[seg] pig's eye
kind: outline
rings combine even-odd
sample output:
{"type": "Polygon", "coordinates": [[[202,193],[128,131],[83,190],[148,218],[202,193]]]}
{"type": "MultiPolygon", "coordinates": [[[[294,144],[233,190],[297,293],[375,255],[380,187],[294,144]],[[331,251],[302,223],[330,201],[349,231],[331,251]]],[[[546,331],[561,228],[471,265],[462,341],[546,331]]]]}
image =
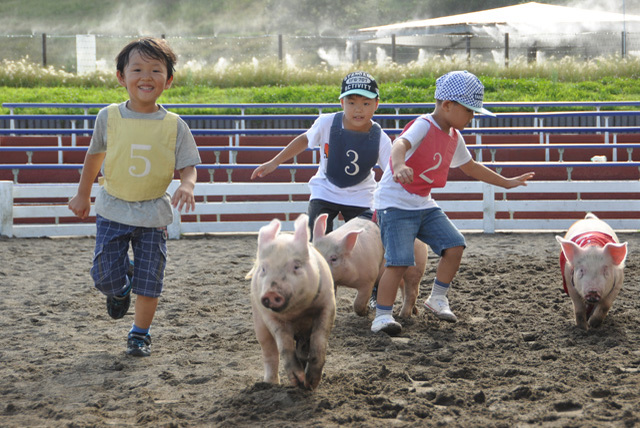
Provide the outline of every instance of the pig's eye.
{"type": "Polygon", "coordinates": [[[610,271],[608,267],[604,267],[603,270],[603,276],[608,277],[610,273],[610,271]]]}
{"type": "Polygon", "coordinates": [[[580,268],[576,270],[575,274],[578,279],[582,278],[584,275],[584,270],[581,268],[580,268]]]}
{"type": "Polygon", "coordinates": [[[338,259],[339,258],[335,255],[331,255],[333,256],[330,256],[329,260],[331,263],[335,263],[338,259]]]}
{"type": "Polygon", "coordinates": [[[300,261],[294,261],[293,268],[294,272],[298,272],[302,265],[300,261]]]}
{"type": "Polygon", "coordinates": [[[265,275],[266,273],[266,268],[264,266],[260,266],[259,269],[259,274],[261,275],[265,275]]]}

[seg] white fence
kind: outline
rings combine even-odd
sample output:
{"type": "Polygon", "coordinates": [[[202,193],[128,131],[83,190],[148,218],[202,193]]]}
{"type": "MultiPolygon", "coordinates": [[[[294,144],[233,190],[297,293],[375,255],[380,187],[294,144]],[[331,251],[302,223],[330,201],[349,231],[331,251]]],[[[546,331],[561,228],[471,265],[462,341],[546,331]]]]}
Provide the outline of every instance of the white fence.
{"type": "MultiPolygon", "coordinates": [[[[452,218],[458,229],[493,233],[497,231],[547,230],[562,231],[588,212],[608,212],[607,222],[616,230],[640,230],[640,219],[628,217],[629,212],[640,213],[640,180],[625,181],[532,181],[528,186],[507,190],[475,181],[450,181],[445,188],[434,190],[434,198],[447,194],[447,199],[438,203],[452,218]],[[612,193],[618,195],[609,199],[590,199],[589,195],[612,193]],[[556,194],[574,194],[574,198],[553,199],[556,194]],[[457,213],[471,214],[474,218],[455,219],[457,213]],[[517,218],[527,214],[543,213],[535,218],[517,218]]],[[[304,183],[196,183],[195,194],[203,200],[197,203],[195,212],[184,216],[176,212],[174,223],[169,228],[170,238],[177,239],[183,234],[256,232],[271,218],[278,217],[283,219],[283,230],[293,230],[293,220],[307,209],[308,184],[304,183]],[[237,196],[259,197],[255,200],[234,202],[226,200],[237,196]],[[267,219],[260,221],[242,219],[248,215],[264,215],[267,219]],[[286,200],[275,200],[273,195],[281,197],[286,200]],[[305,199],[296,201],[295,196],[305,199]]],[[[76,193],[77,184],[15,184],[9,181],[0,181],[0,235],[11,237],[94,236],[96,231],[94,222],[66,223],[74,217],[65,202],[76,193]],[[60,200],[58,202],[42,203],[43,198],[60,200]]],[[[178,185],[173,182],[170,192],[178,185]]],[[[95,215],[92,207],[91,216],[95,215]]]]}

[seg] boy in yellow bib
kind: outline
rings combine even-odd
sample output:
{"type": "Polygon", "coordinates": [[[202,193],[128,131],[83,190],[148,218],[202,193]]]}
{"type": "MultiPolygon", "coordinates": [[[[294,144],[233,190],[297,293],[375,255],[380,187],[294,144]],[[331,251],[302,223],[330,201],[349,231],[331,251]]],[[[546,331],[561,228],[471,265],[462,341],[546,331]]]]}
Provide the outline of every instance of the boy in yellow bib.
{"type": "Polygon", "coordinates": [[[101,185],[95,200],[97,230],[95,251],[91,273],[96,288],[107,296],[107,311],[112,318],[119,319],[125,316],[129,308],[132,293],[136,294],[134,321],[127,340],[127,354],[135,356],[149,356],[151,352],[150,328],[163,287],[164,272],[166,264],[166,227],[173,222],[172,206],[187,212],[195,208],[194,189],[196,178],[196,165],[201,162],[195,141],[186,123],[175,114],[167,111],[156,102],[165,89],[171,87],[176,56],[163,39],[143,38],[128,44],[116,57],[118,82],[127,89],[129,100],[123,103],[110,105],[98,112],[90,145],[86,155],[77,193],[69,202],[69,208],[81,219],[89,217],[91,189],[97,175],[102,170],[101,185]],[[175,170],[179,171],[180,185],[172,197],[166,191],[173,178],[175,170]],[[129,244],[132,249],[135,263],[129,259],[129,244]]]}

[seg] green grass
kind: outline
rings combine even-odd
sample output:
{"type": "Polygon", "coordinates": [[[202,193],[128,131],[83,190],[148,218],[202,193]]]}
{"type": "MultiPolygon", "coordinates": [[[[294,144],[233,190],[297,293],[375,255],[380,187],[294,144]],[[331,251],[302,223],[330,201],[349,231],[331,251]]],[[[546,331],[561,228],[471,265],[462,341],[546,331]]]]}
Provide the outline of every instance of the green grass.
{"type": "MultiPolygon", "coordinates": [[[[178,68],[172,88],[164,92],[160,103],[337,103],[342,77],[347,73],[356,69],[369,70],[380,83],[381,102],[394,103],[432,102],[437,77],[451,70],[467,69],[479,76],[485,86],[485,102],[514,101],[640,101],[640,58],[621,59],[614,57],[589,61],[562,60],[531,64],[521,60],[513,60],[509,68],[491,63],[471,63],[450,58],[435,58],[427,63],[403,65],[388,64],[382,67],[371,63],[335,69],[286,67],[279,64],[232,64],[222,70],[212,67],[196,70],[178,68]]],[[[127,98],[126,90],[118,85],[114,72],[97,72],[84,77],[51,68],[43,68],[26,60],[0,62],[0,101],[5,102],[81,103],[107,103],[123,101],[127,98]]],[[[63,112],[58,110],[34,109],[31,113],[63,112]]],[[[198,113],[198,110],[181,110],[182,113],[198,113]]],[[[7,114],[9,109],[1,108],[0,113],[7,114]]]]}

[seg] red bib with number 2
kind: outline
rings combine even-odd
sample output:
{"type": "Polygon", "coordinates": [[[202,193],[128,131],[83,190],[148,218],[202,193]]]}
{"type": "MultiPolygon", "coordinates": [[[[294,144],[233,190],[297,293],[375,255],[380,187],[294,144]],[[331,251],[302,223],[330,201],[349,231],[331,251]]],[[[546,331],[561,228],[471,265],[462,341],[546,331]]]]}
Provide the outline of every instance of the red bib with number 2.
{"type": "MultiPolygon", "coordinates": [[[[428,196],[432,188],[439,188],[444,187],[447,181],[449,168],[454,154],[457,147],[458,137],[458,131],[452,128],[453,135],[447,134],[436,126],[432,121],[422,116],[408,123],[403,130],[403,134],[412,125],[415,120],[428,120],[431,122],[429,130],[414,153],[406,161],[406,165],[414,170],[414,178],[413,182],[402,185],[408,192],[422,196],[428,196]]],[[[392,174],[393,172],[393,167],[390,162],[392,174]]]]}

